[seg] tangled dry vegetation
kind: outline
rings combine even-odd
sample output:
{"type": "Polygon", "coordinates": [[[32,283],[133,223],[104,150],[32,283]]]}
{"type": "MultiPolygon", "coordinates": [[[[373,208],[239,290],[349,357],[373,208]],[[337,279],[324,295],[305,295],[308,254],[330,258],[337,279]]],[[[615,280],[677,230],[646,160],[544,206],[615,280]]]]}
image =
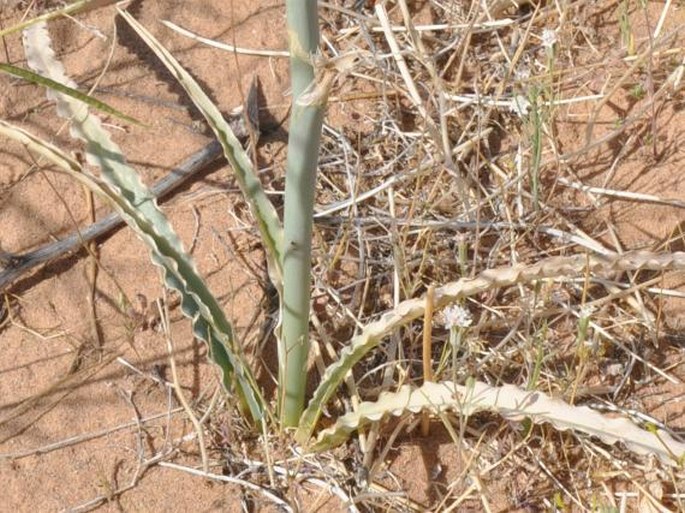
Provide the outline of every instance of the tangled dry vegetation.
{"type": "MultiPolygon", "coordinates": [[[[617,229],[592,216],[611,198],[641,202],[659,198],[594,187],[578,178],[589,161],[604,184],[623,159],[657,138],[658,115],[672,102],[682,101],[682,27],[665,25],[675,6],[616,2],[487,3],[429,2],[417,14],[399,1],[385,21],[364,10],[362,16],[328,6],[323,8],[327,49],[332,52],[369,51],[374,58],[350,74],[332,101],[321,161],[320,203],[328,205],[317,214],[318,268],[315,277],[321,344],[333,355],[357,328],[407,298],[423,296],[429,286],[476,275],[483,270],[532,262],[557,255],[622,253],[617,229]],[[607,120],[606,106],[627,98],[633,99],[622,114],[607,120]],[[347,102],[364,101],[366,115],[345,119],[347,102]],[[640,34],[630,25],[652,20],[640,34]],[[599,29],[613,23],[613,33],[599,29]]],[[[569,279],[551,279],[496,289],[467,298],[462,305],[472,316],[472,324],[462,331],[456,354],[450,356],[450,333],[436,317],[432,330],[435,380],[450,379],[465,383],[470,376],[494,385],[509,383],[627,417],[642,426],[665,426],[641,400],[647,389],[680,382],[682,350],[672,344],[679,337],[664,324],[663,302],[682,293],[663,288],[663,275],[646,272],[598,274],[586,272],[569,279]]],[[[513,508],[545,507],[596,510],[682,508],[681,475],[597,442],[542,426],[507,423],[490,414],[477,414],[465,426],[457,416],[444,416],[431,429],[446,429],[459,451],[459,469],[440,489],[431,508],[488,508],[499,492],[513,508]]],[[[349,385],[354,396],[369,400],[404,383],[421,383],[424,324],[417,320],[360,363],[349,385]]],[[[373,426],[361,438],[362,449],[354,466],[366,468],[368,482],[377,482],[386,470],[383,460],[409,429],[419,441],[417,416],[373,426]]],[[[411,508],[411,502],[381,494],[373,502],[390,509],[411,508]]],[[[670,239],[638,249],[665,250],[678,249],[679,232],[670,239]]],[[[681,407],[671,417],[682,427],[681,407]]]]}
{"type": "MultiPolygon", "coordinates": [[[[657,392],[664,401],[682,396],[682,350],[678,333],[665,317],[665,304],[682,298],[682,291],[667,287],[660,267],[589,265],[592,259],[611,261],[626,250],[659,251],[663,262],[683,244],[680,232],[651,246],[623,247],[621,233],[598,213],[610,201],[648,202],[682,209],[680,201],[603,187],[623,161],[640,151],[648,163],[672,157],[671,142],[660,139],[665,113],[683,102],[683,24],[682,5],[634,1],[464,2],[433,0],[417,3],[401,0],[378,8],[365,2],[320,2],[324,53],[331,58],[356,52],[360,60],[332,90],[322,144],[315,230],[313,317],[315,355],[312,367],[321,373],[361,328],[407,299],[423,297],[432,288],[492,269],[531,264],[553,257],[587,256],[588,264],[572,273],[546,273],[543,279],[514,279],[463,298],[459,319],[445,326],[445,312],[437,309],[397,330],[359,362],[329,405],[324,424],[389,390],[423,382],[427,326],[431,337],[432,379],[469,385],[471,378],[495,386],[510,384],[627,419],[648,430],[659,429],[682,441],[682,407],[657,414],[648,396],[657,392]]],[[[206,448],[211,466],[231,453],[230,469],[237,482],[254,488],[254,497],[287,508],[297,507],[297,488],[307,482],[337,496],[350,510],[407,511],[523,510],[642,511],[685,510],[682,469],[584,435],[482,412],[467,416],[448,411],[433,419],[412,414],[371,423],[353,439],[327,452],[307,456],[287,454],[281,433],[268,434],[250,449],[251,459],[237,457],[246,447],[233,447],[219,427],[229,423],[233,432],[243,429],[240,420],[218,411],[214,402],[188,406],[208,414],[206,448]],[[431,460],[431,482],[417,483],[411,464],[398,468],[391,463],[408,443],[429,447],[435,439],[452,445],[452,461],[431,460]]],[[[257,355],[269,359],[270,344],[258,346],[257,355]]]]}

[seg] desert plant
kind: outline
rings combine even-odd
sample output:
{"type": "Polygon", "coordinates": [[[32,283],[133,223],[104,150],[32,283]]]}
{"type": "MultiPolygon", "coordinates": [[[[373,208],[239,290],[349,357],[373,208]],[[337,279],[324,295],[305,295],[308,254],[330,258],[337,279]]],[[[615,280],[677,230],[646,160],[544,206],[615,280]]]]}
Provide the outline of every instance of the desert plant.
{"type": "MultiPolygon", "coordinates": [[[[353,366],[392,332],[425,314],[425,298],[408,299],[361,329],[326,372],[304,412],[311,284],[311,239],[315,179],[323,114],[334,67],[318,54],[318,32],[316,0],[291,0],[287,5],[293,91],[293,105],[289,139],[284,223],[283,227],[246,154],[219,111],[191,77],[159,42],[127,12],[119,11],[187,91],[212,128],[221,145],[256,220],[266,255],[270,276],[281,297],[281,327],[279,345],[279,415],[272,415],[221,307],[199,275],[191,259],[153,197],[80,97],[45,82],[62,115],[70,119],[73,135],[85,141],[87,160],[100,168],[100,177],[87,174],[81,165],[58,148],[9,123],[0,122],[0,131],[46,158],[106,198],[116,208],[150,248],[152,261],[162,269],[165,282],[182,296],[182,310],[192,321],[194,334],[208,344],[211,358],[221,367],[225,388],[236,388],[244,409],[255,423],[265,426],[266,419],[280,417],[280,426],[297,427],[296,439],[304,446],[309,444],[322,410],[353,366]]],[[[539,392],[510,386],[494,387],[470,378],[465,386],[451,382],[427,383],[422,387],[402,386],[397,393],[382,394],[376,402],[363,402],[357,410],[341,417],[331,428],[322,432],[311,448],[323,449],[344,441],[354,430],[388,415],[429,411],[439,414],[447,410],[457,410],[467,415],[482,409],[494,410],[511,419],[529,418],[549,422],[561,429],[575,429],[611,443],[619,441],[639,453],[650,452],[670,463],[682,463],[685,446],[659,430],[645,431],[626,421],[610,421],[599,414],[554,400],[539,392]]],[[[476,276],[435,288],[435,310],[462,303],[467,297],[502,287],[607,272],[646,269],[658,271],[670,268],[685,269],[685,254],[632,253],[548,258],[534,264],[485,270],[476,276]]],[[[44,26],[36,24],[26,30],[27,59],[35,71],[53,81],[75,89],[51,49],[44,26]]],[[[454,332],[453,361],[466,332],[454,332]]],[[[466,264],[464,256],[460,260],[465,275],[466,264]]]]}
{"type": "Polygon", "coordinates": [[[312,449],[321,450],[333,447],[345,441],[351,432],[370,422],[379,420],[388,415],[401,415],[408,411],[414,413],[428,410],[437,415],[448,410],[455,410],[467,417],[483,410],[492,410],[511,420],[530,419],[534,422],[549,422],[559,430],[573,429],[596,437],[609,444],[621,441],[630,449],[640,454],[654,454],[665,463],[672,465],[682,465],[685,452],[685,444],[674,439],[667,433],[654,429],[651,437],[627,419],[610,419],[587,407],[573,407],[562,401],[553,399],[541,392],[529,392],[510,385],[493,387],[485,383],[469,380],[464,386],[448,381],[438,383],[428,382],[417,388],[406,385],[393,393],[383,393],[378,401],[361,403],[357,410],[339,418],[334,426],[321,431],[312,449]]]}
{"type": "Polygon", "coordinates": [[[293,103],[287,156],[284,217],[283,272],[283,286],[279,351],[280,415],[284,425],[290,427],[297,426],[304,406],[305,396],[307,359],[309,352],[309,319],[311,292],[311,246],[314,205],[314,195],[319,146],[326,99],[326,94],[314,94],[316,83],[314,60],[317,55],[319,40],[317,0],[292,0],[286,2],[286,13],[291,67],[292,99],[293,103]]]}

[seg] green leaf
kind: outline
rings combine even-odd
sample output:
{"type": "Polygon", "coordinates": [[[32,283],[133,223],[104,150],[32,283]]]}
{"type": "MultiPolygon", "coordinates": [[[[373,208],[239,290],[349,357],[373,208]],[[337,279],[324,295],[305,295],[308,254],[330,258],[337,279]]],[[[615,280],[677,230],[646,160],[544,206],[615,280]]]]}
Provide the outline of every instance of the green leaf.
{"type": "Polygon", "coordinates": [[[111,106],[73,88],[66,86],[61,83],[28,70],[7,64],[0,63],[0,70],[33,83],[56,91],[72,97],[96,109],[131,123],[141,126],[145,126],[143,123],[115,109],[111,106]]]}
{"type": "Polygon", "coordinates": [[[0,38],[12,33],[20,31],[33,25],[42,22],[46,22],[53,19],[61,17],[91,10],[106,6],[121,0],[79,0],[60,8],[48,12],[33,18],[27,20],[6,29],[0,30],[0,38]]]}
{"type": "Polygon", "coordinates": [[[183,87],[209,124],[223,148],[225,156],[232,167],[241,190],[249,205],[252,213],[256,220],[265,249],[270,278],[280,293],[282,289],[282,270],[281,265],[283,249],[283,230],[276,209],[268,198],[247,154],[219,110],[192,77],[154,37],[151,33],[126,11],[117,10],[126,22],[132,27],[183,87]]]}
{"type": "MultiPolygon", "coordinates": [[[[156,199],[137,174],[126,162],[125,158],[97,117],[89,113],[86,105],[61,92],[49,89],[48,94],[57,101],[58,114],[71,121],[71,135],[86,142],[86,161],[102,170],[100,178],[87,180],[69,164],[62,167],[107,198],[150,249],[152,262],[161,268],[165,283],[181,295],[181,310],[191,321],[194,335],[208,344],[211,359],[220,367],[224,384],[228,390],[234,382],[238,395],[256,423],[263,422],[266,411],[266,405],[253,375],[234,339],[232,328],[221,307],[207,287],[167,218],[157,205],[156,199]]],[[[28,64],[39,73],[62,83],[74,83],[66,75],[50,46],[50,41],[44,24],[35,24],[24,31],[27,60],[28,64]]]]}

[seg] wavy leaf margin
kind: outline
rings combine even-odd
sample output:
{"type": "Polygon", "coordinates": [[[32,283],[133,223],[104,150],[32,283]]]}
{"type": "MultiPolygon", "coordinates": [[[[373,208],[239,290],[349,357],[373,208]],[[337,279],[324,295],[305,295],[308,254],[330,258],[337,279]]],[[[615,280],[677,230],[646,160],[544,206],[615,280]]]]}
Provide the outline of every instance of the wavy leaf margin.
{"type": "MultiPolygon", "coordinates": [[[[434,304],[436,311],[465,297],[481,293],[497,287],[504,287],[544,279],[569,278],[589,273],[628,271],[643,269],[657,271],[668,269],[685,269],[685,252],[659,253],[637,251],[621,254],[596,256],[588,255],[576,255],[568,257],[551,257],[530,265],[520,265],[486,270],[473,278],[459,280],[435,289],[434,304]]],[[[299,443],[306,444],[315,429],[323,407],[333,394],[351,368],[370,351],[395,330],[422,316],[425,308],[425,298],[405,300],[394,309],[382,315],[380,319],[367,325],[341,352],[339,360],[328,367],[320,383],[301,418],[295,438],[299,443]]]]}
{"type": "Polygon", "coordinates": [[[316,442],[309,448],[314,451],[329,449],[344,442],[352,432],[371,422],[378,421],[387,416],[399,416],[407,412],[416,413],[427,411],[437,414],[453,410],[467,417],[481,411],[494,411],[509,420],[519,421],[527,417],[535,423],[548,423],[562,431],[571,430],[595,437],[610,446],[620,442],[629,450],[640,455],[654,455],[667,465],[682,466],[685,461],[685,443],[679,442],[663,430],[645,431],[626,418],[610,418],[586,406],[573,406],[538,391],[526,391],[512,385],[494,387],[477,380],[465,386],[447,381],[438,383],[428,382],[418,388],[406,384],[396,392],[383,392],[375,402],[362,402],[355,411],[338,418],[335,424],[319,433],[316,442]]]}
{"type": "MultiPolygon", "coordinates": [[[[233,337],[233,330],[221,307],[204,283],[192,259],[183,248],[183,244],[164,214],[158,207],[154,196],[128,164],[120,149],[112,140],[98,118],[89,113],[86,105],[59,91],[47,88],[48,97],[56,102],[58,114],[70,121],[70,135],[86,142],[86,161],[101,170],[101,185],[93,187],[95,180],[85,181],[97,192],[105,195],[150,249],[152,262],[161,268],[165,284],[180,293],[182,311],[191,321],[194,335],[208,344],[211,359],[219,366],[225,387],[230,390],[234,378],[239,398],[257,424],[263,422],[266,411],[265,402],[254,377],[233,337]]],[[[77,85],[67,76],[62,65],[55,56],[44,22],[35,24],[24,30],[24,44],[28,64],[36,73],[75,89],[77,85]]],[[[78,174],[70,164],[62,168],[73,174],[78,174]]]]}
{"type": "Polygon", "coordinates": [[[241,190],[257,223],[265,250],[269,273],[272,282],[280,293],[282,289],[282,270],[281,266],[283,250],[283,231],[278,214],[273,204],[268,198],[247,154],[219,110],[191,76],[153,35],[129,13],[117,8],[119,13],[156,55],[187,93],[195,105],[203,115],[223,148],[226,158],[232,167],[241,190]]]}

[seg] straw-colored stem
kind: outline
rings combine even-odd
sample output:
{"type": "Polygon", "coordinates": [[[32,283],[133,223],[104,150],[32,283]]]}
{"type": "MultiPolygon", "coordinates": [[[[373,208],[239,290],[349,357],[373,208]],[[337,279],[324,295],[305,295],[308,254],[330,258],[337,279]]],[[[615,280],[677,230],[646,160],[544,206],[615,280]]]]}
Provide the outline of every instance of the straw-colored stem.
{"type": "MultiPolygon", "coordinates": [[[[432,330],[433,308],[435,289],[434,285],[429,285],[426,295],[426,302],[424,314],[423,339],[423,352],[422,356],[423,366],[423,375],[424,383],[433,381],[432,362],[432,330]]],[[[430,427],[430,417],[428,412],[423,412],[421,428],[423,437],[428,436],[430,427]]]]}

